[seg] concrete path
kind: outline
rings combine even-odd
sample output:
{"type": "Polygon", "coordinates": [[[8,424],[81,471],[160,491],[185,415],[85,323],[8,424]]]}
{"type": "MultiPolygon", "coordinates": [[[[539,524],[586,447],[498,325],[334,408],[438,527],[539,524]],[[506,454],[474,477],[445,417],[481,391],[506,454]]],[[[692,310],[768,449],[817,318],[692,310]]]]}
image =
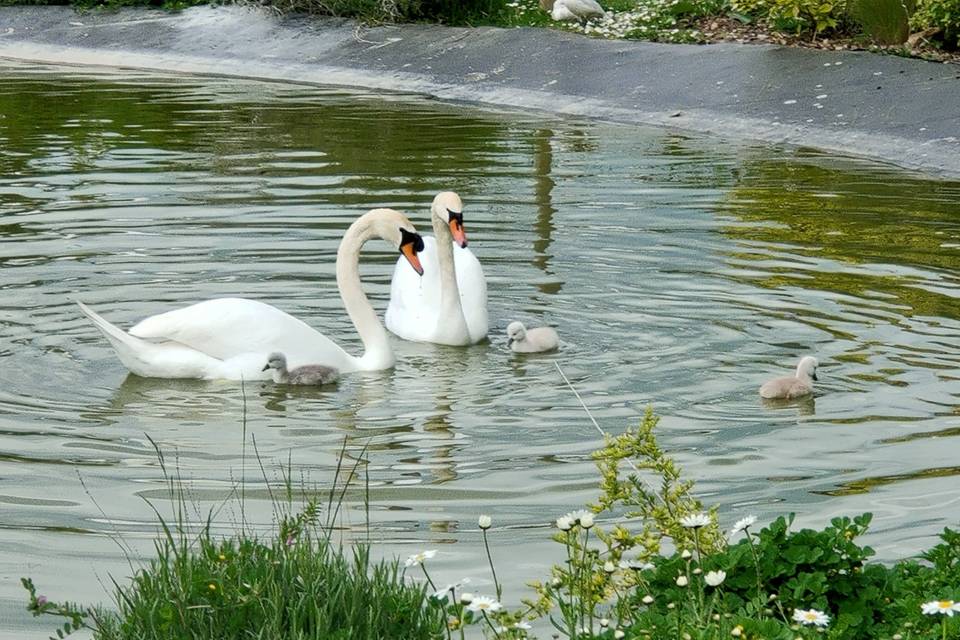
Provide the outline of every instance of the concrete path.
{"type": "Polygon", "coordinates": [[[453,28],[427,25],[383,27],[357,32],[353,24],[339,20],[280,19],[264,12],[236,7],[199,7],[177,14],[145,10],[77,13],[66,7],[0,7],[0,57],[41,62],[100,65],[281,80],[422,93],[446,100],[467,101],[537,110],[623,122],[649,124],[740,139],[808,146],[882,161],[944,177],[960,178],[960,66],[857,52],[831,52],[762,45],[674,45],[593,39],[548,29],[453,28]]]}

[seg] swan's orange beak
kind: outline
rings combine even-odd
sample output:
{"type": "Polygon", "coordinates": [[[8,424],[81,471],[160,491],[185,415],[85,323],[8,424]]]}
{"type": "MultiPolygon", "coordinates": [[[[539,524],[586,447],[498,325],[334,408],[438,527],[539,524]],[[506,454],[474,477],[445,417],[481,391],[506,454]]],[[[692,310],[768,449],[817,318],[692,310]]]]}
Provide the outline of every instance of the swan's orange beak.
{"type": "Polygon", "coordinates": [[[449,224],[450,230],[454,241],[462,248],[466,248],[468,243],[463,226],[462,216],[451,217],[449,224]]]}
{"type": "Polygon", "coordinates": [[[414,241],[412,241],[401,245],[400,250],[403,255],[415,271],[422,276],[424,272],[418,256],[414,241]]]}

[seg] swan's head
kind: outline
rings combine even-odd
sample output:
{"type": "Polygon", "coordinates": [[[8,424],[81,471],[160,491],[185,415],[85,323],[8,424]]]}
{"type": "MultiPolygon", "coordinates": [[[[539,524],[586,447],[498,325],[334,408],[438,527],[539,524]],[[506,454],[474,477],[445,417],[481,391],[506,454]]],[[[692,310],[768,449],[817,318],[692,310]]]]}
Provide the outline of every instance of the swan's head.
{"type": "Polygon", "coordinates": [[[261,371],[265,371],[269,369],[274,369],[281,370],[286,369],[287,365],[286,357],[283,353],[275,352],[268,355],[268,361],[261,371]]]}
{"type": "Polygon", "coordinates": [[[391,209],[373,209],[359,219],[365,220],[373,234],[374,234],[396,247],[418,274],[422,276],[424,272],[417,254],[425,249],[423,240],[407,217],[398,211],[391,209]]]}
{"type": "Polygon", "coordinates": [[[449,226],[451,234],[454,240],[461,248],[467,248],[467,241],[463,224],[463,205],[459,196],[453,192],[441,192],[434,199],[431,209],[433,216],[437,217],[449,226]]]}
{"type": "Polygon", "coordinates": [[[811,356],[805,356],[799,362],[796,375],[799,378],[807,377],[813,380],[818,380],[817,373],[818,363],[817,359],[811,356]]]}
{"type": "Polygon", "coordinates": [[[514,321],[509,324],[506,330],[508,338],[508,346],[517,341],[521,341],[525,339],[526,328],[520,321],[514,321]]]}

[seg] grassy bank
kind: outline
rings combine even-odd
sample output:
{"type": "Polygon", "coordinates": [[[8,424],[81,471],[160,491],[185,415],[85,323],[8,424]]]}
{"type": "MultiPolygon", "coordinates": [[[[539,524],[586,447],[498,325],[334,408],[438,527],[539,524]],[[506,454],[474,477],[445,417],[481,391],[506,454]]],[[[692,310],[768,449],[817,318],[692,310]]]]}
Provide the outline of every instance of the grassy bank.
{"type": "Polygon", "coordinates": [[[368,546],[359,545],[346,553],[323,538],[307,536],[290,541],[275,539],[264,541],[245,536],[216,540],[206,530],[198,536],[162,537],[156,545],[156,556],[124,586],[116,585],[114,608],[92,607],[48,601],[28,579],[23,582],[30,594],[29,610],[38,615],[51,614],[66,619],[58,633],[89,628],[96,640],[234,640],[240,638],[260,638],[265,640],[350,639],[379,640],[385,638],[434,639],[442,636],[443,620],[438,611],[425,605],[426,595],[423,585],[405,583],[397,563],[371,562],[368,546]]]}
{"type": "MultiPolygon", "coordinates": [[[[151,503],[159,527],[154,556],[144,564],[130,557],[131,566],[142,565],[126,583],[114,580],[111,606],[57,602],[40,592],[29,577],[21,580],[29,595],[28,610],[35,616],[50,616],[63,620],[52,637],[61,638],[83,629],[90,631],[95,640],[235,640],[248,637],[260,640],[377,640],[390,639],[431,640],[443,637],[445,624],[442,612],[429,604],[427,585],[407,579],[399,561],[372,561],[368,543],[345,548],[331,540],[344,495],[363,462],[364,448],[358,450],[355,464],[346,466],[346,444],[340,453],[340,462],[324,495],[293,490],[290,467],[280,470],[284,485],[272,489],[264,470],[264,486],[271,497],[276,526],[272,533],[260,536],[249,531],[243,517],[234,536],[220,537],[211,534],[212,511],[205,522],[191,522],[189,514],[200,514],[195,505],[188,504],[179,472],[169,474],[162,451],[155,446],[174,511],[168,519],[151,503]]],[[[234,507],[244,513],[243,489],[238,485],[232,494],[239,497],[234,507]]]]}
{"type": "Polygon", "coordinates": [[[210,639],[257,638],[265,640],[316,639],[526,638],[685,640],[830,638],[840,640],[945,640],[960,635],[960,533],[946,528],[939,542],[919,557],[888,564],[872,561],[873,550],[858,541],[868,531],[871,515],[835,519],[823,529],[794,529],[792,515],[761,525],[750,515],[722,529],[717,508],[704,508],[672,457],[656,442],[657,418],[648,412],[638,427],[611,438],[594,454],[601,488],[595,505],[557,517],[553,537],[558,559],[545,580],[531,583],[532,597],[511,606],[500,601],[503,591],[490,550],[501,534],[489,515],[478,519],[495,593],[475,595],[466,582],[437,587],[426,566],[437,551],[425,550],[405,560],[374,563],[365,544],[346,550],[331,543],[331,526],[348,483],[338,483],[339,467],[325,503],[311,498],[292,516],[289,505],[278,509],[277,530],[264,540],[242,530],[230,537],[214,538],[208,524],[193,534],[182,516],[186,511],[178,481],[168,478],[171,494],[181,506],[173,526],[161,518],[155,556],[125,584],[116,583],[112,608],[53,602],[25,578],[30,612],[66,620],[56,631],[59,637],[87,627],[96,640],[210,639]]]}

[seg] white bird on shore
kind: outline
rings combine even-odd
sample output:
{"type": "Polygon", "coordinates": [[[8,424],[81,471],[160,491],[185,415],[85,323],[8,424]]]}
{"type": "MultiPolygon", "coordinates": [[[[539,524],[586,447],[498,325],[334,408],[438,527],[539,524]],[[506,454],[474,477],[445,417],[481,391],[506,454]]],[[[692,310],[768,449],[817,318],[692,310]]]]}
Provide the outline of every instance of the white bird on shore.
{"type": "Polygon", "coordinates": [[[516,353],[535,353],[551,351],[559,348],[559,338],[557,332],[551,327],[540,327],[528,329],[519,321],[514,321],[507,326],[508,346],[516,353]]]}
{"type": "Polygon", "coordinates": [[[776,378],[767,382],[761,386],[759,392],[762,397],[768,399],[791,399],[813,394],[813,381],[817,380],[817,373],[818,361],[813,356],[805,356],[799,362],[795,375],[776,378]]]}
{"type": "Polygon", "coordinates": [[[286,357],[283,353],[275,352],[269,355],[267,364],[263,368],[263,372],[272,369],[273,381],[278,384],[305,385],[325,385],[336,381],[339,376],[339,371],[331,367],[320,365],[304,365],[288,371],[286,357]]]}
{"type": "Polygon", "coordinates": [[[591,18],[603,17],[606,15],[604,9],[594,0],[540,0],[540,4],[541,8],[550,13],[552,19],[558,21],[575,21],[580,22],[583,26],[591,18]]]}

